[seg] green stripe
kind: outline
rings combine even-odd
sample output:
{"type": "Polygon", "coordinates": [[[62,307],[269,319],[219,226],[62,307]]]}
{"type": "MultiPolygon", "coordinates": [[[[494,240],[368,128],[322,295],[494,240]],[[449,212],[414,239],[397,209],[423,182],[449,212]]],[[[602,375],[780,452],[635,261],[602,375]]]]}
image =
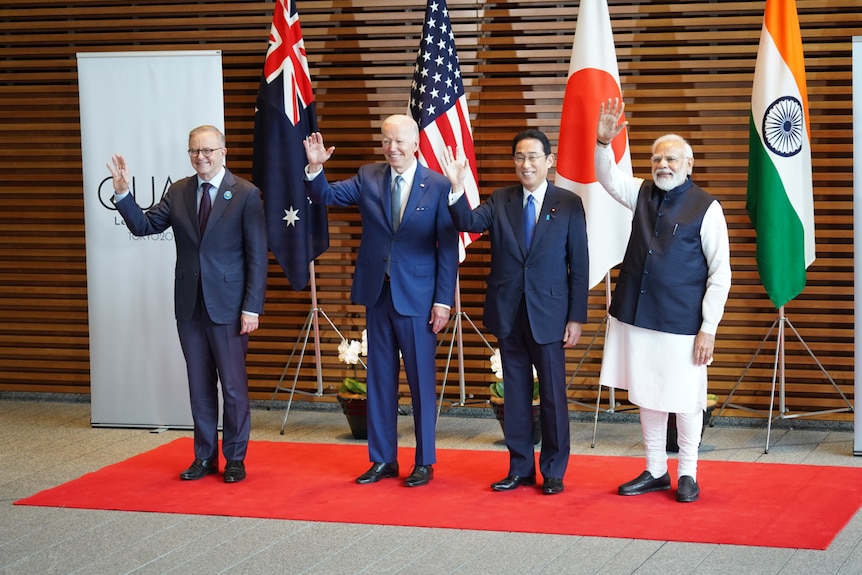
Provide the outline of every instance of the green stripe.
{"type": "Polygon", "coordinates": [[[804,226],[789,200],[782,181],[757,132],[754,122],[750,117],[750,153],[746,208],[757,235],[756,248],[756,259],[761,281],[775,307],[781,307],[801,293],[806,283],[806,276],[804,256],[804,226]]]}

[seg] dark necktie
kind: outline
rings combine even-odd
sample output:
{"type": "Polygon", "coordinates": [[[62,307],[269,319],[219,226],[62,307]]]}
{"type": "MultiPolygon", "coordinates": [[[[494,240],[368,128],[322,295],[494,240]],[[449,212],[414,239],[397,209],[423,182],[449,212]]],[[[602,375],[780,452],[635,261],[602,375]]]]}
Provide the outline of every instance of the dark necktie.
{"type": "Polygon", "coordinates": [[[401,215],[402,195],[403,177],[399,174],[395,179],[394,184],[392,187],[392,226],[394,231],[397,231],[400,223],[401,215]]]}
{"type": "Polygon", "coordinates": [[[198,217],[199,215],[199,227],[201,235],[203,235],[212,206],[210,194],[210,189],[213,187],[211,183],[206,182],[202,184],[202,195],[200,203],[198,217]]]}
{"type": "Polygon", "coordinates": [[[534,197],[530,194],[524,209],[524,222],[525,242],[527,250],[529,250],[531,245],[536,224],[536,213],[534,197]]]}

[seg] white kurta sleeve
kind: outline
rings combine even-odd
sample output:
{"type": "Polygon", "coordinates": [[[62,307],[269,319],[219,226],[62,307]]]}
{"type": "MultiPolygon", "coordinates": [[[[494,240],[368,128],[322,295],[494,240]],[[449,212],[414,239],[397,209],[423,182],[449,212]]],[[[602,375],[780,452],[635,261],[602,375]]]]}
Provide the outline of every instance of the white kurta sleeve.
{"type": "Polygon", "coordinates": [[[702,304],[702,321],[701,330],[712,335],[716,333],[728,297],[731,284],[731,276],[728,229],[722,208],[718,201],[714,201],[705,214],[701,228],[701,241],[704,255],[707,261],[708,271],[706,290],[702,304]]]}
{"type": "Polygon", "coordinates": [[[597,180],[616,201],[633,211],[635,206],[640,188],[644,179],[630,176],[620,170],[614,159],[613,150],[609,147],[605,147],[596,145],[594,159],[597,180]]]}

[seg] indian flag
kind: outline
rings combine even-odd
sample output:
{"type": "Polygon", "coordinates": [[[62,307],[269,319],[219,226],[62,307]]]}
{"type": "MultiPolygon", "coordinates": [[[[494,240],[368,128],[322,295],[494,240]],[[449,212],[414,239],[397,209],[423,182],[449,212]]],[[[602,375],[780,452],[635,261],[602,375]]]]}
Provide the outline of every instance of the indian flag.
{"type": "Polygon", "coordinates": [[[802,292],[806,282],[806,269],[815,260],[815,248],[809,113],[801,35],[795,0],[767,0],[754,77],[750,123],[749,169],[746,206],[756,233],[756,259],[761,280],[768,295],[776,307],[781,307],[802,292]]]}

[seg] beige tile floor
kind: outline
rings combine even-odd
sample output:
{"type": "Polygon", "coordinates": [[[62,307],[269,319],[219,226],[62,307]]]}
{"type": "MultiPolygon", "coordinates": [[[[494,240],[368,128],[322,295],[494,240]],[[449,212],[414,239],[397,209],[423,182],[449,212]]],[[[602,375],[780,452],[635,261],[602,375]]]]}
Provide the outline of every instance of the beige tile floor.
{"type": "MultiPolygon", "coordinates": [[[[622,539],[418,528],[14,506],[14,501],[191,433],[183,430],[103,429],[89,426],[90,405],[78,398],[0,393],[0,574],[182,574],[215,573],[242,574],[573,574],[862,574],[862,512],[858,512],[827,550],[819,551],[622,539]]],[[[702,459],[861,466],[862,458],[853,457],[853,431],[848,424],[825,425],[815,421],[778,422],[772,433],[769,453],[765,455],[766,420],[739,420],[725,416],[705,432],[702,459]]],[[[283,436],[278,433],[284,413],[282,403],[270,411],[261,403],[253,408],[252,439],[335,443],[351,442],[343,415],[333,410],[308,410],[294,404],[283,436]]],[[[571,425],[573,454],[642,456],[639,427],[633,414],[602,414],[595,448],[590,448],[593,421],[590,413],[574,413],[571,425]]],[[[458,408],[445,411],[438,425],[439,448],[504,450],[499,424],[484,410],[458,408]]],[[[399,427],[403,445],[411,445],[412,417],[401,417],[399,427]]]]}

